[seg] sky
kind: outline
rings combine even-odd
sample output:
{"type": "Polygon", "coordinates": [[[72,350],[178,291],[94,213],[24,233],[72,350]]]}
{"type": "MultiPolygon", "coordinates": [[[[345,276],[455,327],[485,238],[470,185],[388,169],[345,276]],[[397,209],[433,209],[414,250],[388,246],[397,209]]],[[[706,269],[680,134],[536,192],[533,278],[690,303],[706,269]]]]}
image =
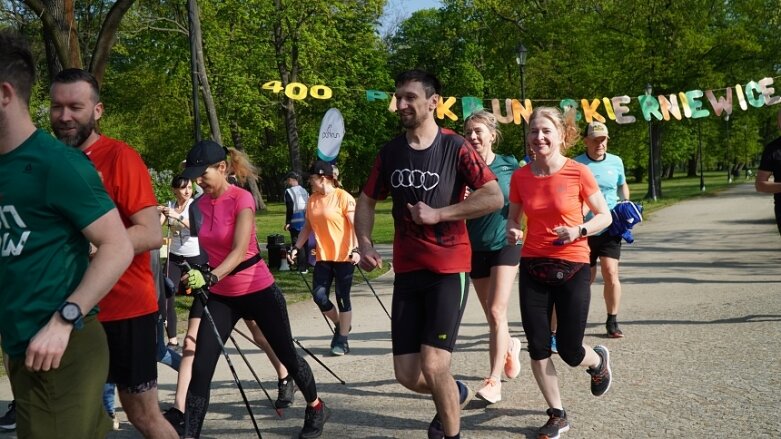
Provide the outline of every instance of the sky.
{"type": "Polygon", "coordinates": [[[388,32],[390,27],[395,26],[400,21],[409,17],[414,12],[421,9],[438,8],[442,6],[441,0],[389,0],[387,4],[383,15],[380,20],[381,24],[379,31],[380,35],[384,35],[388,32]]]}

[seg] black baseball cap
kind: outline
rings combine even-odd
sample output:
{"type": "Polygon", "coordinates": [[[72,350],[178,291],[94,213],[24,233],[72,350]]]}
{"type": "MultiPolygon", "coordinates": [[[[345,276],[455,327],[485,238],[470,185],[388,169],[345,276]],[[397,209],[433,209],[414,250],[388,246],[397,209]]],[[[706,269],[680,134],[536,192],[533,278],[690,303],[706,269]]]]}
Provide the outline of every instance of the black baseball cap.
{"type": "Polygon", "coordinates": [[[185,163],[185,167],[182,176],[191,180],[201,176],[209,166],[216,164],[227,159],[227,148],[226,148],[211,140],[203,140],[194,145],[188,154],[185,163]]]}
{"type": "Polygon", "coordinates": [[[322,176],[333,177],[333,166],[329,163],[321,160],[317,160],[312,166],[309,171],[309,175],[318,175],[322,176]]]}
{"type": "Polygon", "coordinates": [[[301,180],[301,176],[297,172],[293,171],[291,171],[287,173],[285,179],[291,179],[289,178],[295,179],[300,181],[301,180]]]}

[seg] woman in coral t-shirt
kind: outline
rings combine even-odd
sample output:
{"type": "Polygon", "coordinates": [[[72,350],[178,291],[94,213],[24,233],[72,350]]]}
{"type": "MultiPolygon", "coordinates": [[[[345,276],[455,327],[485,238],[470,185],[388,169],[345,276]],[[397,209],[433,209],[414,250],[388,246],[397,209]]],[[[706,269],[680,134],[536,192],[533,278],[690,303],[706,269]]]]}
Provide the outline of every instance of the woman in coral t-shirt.
{"type": "MultiPolygon", "coordinates": [[[[319,437],[330,411],[317,396],[316,384],[309,365],[296,351],[293,342],[285,299],[264,261],[259,256],[254,217],[255,203],[250,193],[229,183],[228,178],[229,169],[235,172],[240,183],[256,176],[255,171],[243,153],[231,149],[230,167],[228,163],[227,149],[212,141],[200,141],[188,153],[183,177],[195,180],[204,190],[204,195],[196,202],[202,215],[198,236],[201,245],[208,256],[211,271],[192,269],[187,273],[188,285],[194,290],[209,288],[209,294],[206,304],[224,343],[240,318],[254,321],[265,336],[274,352],[287,369],[307,402],[304,425],[299,437],[319,437]]],[[[185,406],[184,438],[199,437],[208,406],[210,385],[220,353],[220,346],[209,324],[201,324],[198,331],[197,344],[185,406]]]]}
{"type": "Polygon", "coordinates": [[[567,158],[564,153],[580,137],[573,116],[564,117],[557,108],[539,107],[530,116],[527,140],[533,159],[531,164],[515,171],[510,183],[510,205],[507,227],[508,244],[523,241],[520,266],[519,285],[522,321],[528,344],[532,372],[548,405],[549,420],[538,432],[539,436],[554,437],[570,428],[560,397],[557,374],[551,357],[550,340],[551,317],[554,307],[558,320],[557,341],[560,358],[572,367],[585,367],[591,376],[591,391],[594,396],[600,396],[609,390],[611,375],[608,350],[602,346],[591,347],[583,344],[590,299],[589,249],[586,237],[600,232],[610,225],[611,219],[606,203],[591,172],[586,166],[567,158]],[[589,221],[583,222],[584,203],[595,214],[589,221]],[[528,219],[525,237],[520,225],[522,214],[528,219]]]}

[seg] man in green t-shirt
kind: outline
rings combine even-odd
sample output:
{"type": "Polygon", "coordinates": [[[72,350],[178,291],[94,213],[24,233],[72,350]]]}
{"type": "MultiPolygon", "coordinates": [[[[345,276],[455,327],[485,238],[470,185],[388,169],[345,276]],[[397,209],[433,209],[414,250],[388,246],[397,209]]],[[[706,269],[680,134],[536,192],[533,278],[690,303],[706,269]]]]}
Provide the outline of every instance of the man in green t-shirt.
{"type": "Polygon", "coordinates": [[[102,408],[101,395],[108,368],[108,350],[103,328],[96,318],[98,301],[107,293],[133,258],[132,246],[116,209],[107,194],[93,165],[80,151],[66,146],[34,126],[29,114],[29,100],[35,76],[34,61],[27,44],[19,35],[3,29],[0,33],[0,286],[0,338],[3,350],[10,356],[9,374],[17,411],[18,437],[49,438],[104,437],[112,425],[102,408]],[[90,242],[95,249],[90,257],[90,242]]]}

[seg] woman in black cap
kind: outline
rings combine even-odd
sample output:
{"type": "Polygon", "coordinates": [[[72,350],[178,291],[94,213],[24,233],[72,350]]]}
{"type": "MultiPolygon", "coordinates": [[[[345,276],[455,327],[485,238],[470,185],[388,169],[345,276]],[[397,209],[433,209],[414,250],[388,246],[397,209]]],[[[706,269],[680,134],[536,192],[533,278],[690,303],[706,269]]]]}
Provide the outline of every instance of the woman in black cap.
{"type": "MultiPolygon", "coordinates": [[[[307,402],[304,425],[299,438],[315,438],[320,436],[330,411],[317,396],[316,384],[309,365],[295,350],[284,296],[259,253],[254,221],[255,203],[251,193],[229,183],[228,176],[232,173],[240,183],[257,176],[246,155],[235,149],[227,149],[212,141],[201,141],[192,148],[188,155],[183,176],[196,181],[204,190],[204,195],[196,202],[201,212],[199,240],[209,259],[210,270],[191,269],[187,274],[188,285],[193,289],[210,288],[207,305],[224,344],[239,318],[255,321],[267,339],[273,350],[288,370],[307,402]]],[[[185,438],[198,438],[208,406],[210,385],[221,350],[209,325],[201,325],[197,336],[198,344],[185,406],[185,438]]]]}

